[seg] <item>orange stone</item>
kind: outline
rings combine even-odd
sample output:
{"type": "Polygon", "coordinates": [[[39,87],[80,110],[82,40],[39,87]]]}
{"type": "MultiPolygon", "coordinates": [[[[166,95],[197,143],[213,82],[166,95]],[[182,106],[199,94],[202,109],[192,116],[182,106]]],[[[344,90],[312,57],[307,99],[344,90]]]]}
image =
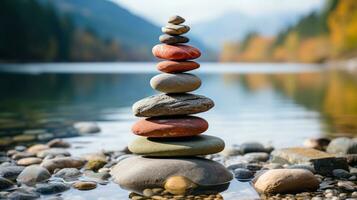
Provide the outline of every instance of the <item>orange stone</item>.
{"type": "Polygon", "coordinates": [[[208,122],[202,118],[191,116],[183,116],[179,117],[166,117],[168,118],[160,117],[156,117],[148,118],[140,120],[134,124],[132,128],[132,132],[137,135],[148,137],[182,137],[189,136],[198,135],[204,132],[208,129],[208,122]]]}
{"type": "Polygon", "coordinates": [[[190,46],[181,44],[173,45],[161,44],[157,44],[159,45],[154,46],[152,50],[153,55],[157,57],[157,58],[169,60],[190,60],[195,59],[201,56],[201,52],[197,48],[190,46]]]}
{"type": "Polygon", "coordinates": [[[200,67],[201,66],[197,63],[193,61],[162,61],[157,64],[157,69],[162,72],[169,73],[177,73],[184,72],[196,69],[200,67]]]}

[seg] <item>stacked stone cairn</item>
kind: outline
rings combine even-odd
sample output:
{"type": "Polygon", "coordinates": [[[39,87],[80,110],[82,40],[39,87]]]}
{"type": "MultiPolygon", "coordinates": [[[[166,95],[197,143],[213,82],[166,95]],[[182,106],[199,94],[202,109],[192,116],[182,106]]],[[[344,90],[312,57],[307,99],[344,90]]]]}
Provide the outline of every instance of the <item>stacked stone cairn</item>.
{"type": "Polygon", "coordinates": [[[200,65],[192,60],[200,57],[201,53],[197,48],[183,44],[189,42],[188,38],[182,35],[190,30],[189,26],[181,24],[186,20],[179,16],[174,16],[169,19],[169,24],[162,28],[164,35],[160,36],[160,40],[163,44],[156,45],[152,50],[155,57],[166,60],[158,63],[156,68],[163,73],[153,77],[150,82],[152,88],[162,93],[142,99],[133,105],[133,111],[136,117],[145,117],[135,123],[132,128],[133,133],[139,136],[128,147],[130,151],[138,155],[126,159],[118,163],[112,170],[113,179],[123,188],[149,198],[154,195],[161,195],[167,198],[171,198],[175,195],[190,195],[197,194],[210,196],[214,199],[223,199],[215,195],[227,189],[232,178],[232,174],[221,164],[204,158],[203,156],[220,152],[224,149],[224,141],[216,137],[201,134],[208,129],[207,121],[199,117],[190,115],[207,111],[214,106],[214,102],[206,97],[188,93],[200,88],[201,80],[196,76],[185,72],[197,69],[200,65]]]}

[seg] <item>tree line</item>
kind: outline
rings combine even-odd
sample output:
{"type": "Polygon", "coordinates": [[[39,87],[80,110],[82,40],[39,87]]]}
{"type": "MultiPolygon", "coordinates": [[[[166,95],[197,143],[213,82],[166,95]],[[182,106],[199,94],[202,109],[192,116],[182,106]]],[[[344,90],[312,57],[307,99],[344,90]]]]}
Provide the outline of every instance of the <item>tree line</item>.
{"type": "Polygon", "coordinates": [[[329,59],[339,59],[349,57],[357,56],[357,1],[353,0],[327,0],[324,7],[321,11],[315,11],[303,17],[294,25],[282,31],[274,37],[266,37],[254,32],[249,34],[240,42],[229,42],[224,45],[220,58],[223,61],[240,61],[267,62],[265,61],[278,62],[323,62],[329,59]]]}
{"type": "Polygon", "coordinates": [[[125,51],[118,40],[108,38],[101,38],[92,30],[76,27],[71,16],[67,15],[60,15],[50,1],[41,3],[37,0],[0,0],[0,62],[43,62],[84,61],[102,61],[125,60],[131,60],[136,58],[135,54],[125,51]]]}

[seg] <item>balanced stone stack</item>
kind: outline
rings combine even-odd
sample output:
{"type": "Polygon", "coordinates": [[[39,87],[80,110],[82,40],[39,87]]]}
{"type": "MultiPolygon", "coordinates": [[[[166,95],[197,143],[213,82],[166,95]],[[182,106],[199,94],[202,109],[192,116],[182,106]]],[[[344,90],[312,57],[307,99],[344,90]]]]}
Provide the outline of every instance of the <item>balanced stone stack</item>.
{"type": "Polygon", "coordinates": [[[164,35],[160,36],[160,41],[165,44],[157,44],[153,49],[153,54],[158,58],[166,60],[157,63],[157,69],[163,73],[153,77],[150,82],[152,88],[162,93],[141,100],[132,105],[135,116],[144,118],[135,123],[132,128],[133,133],[140,136],[129,145],[129,150],[135,154],[141,155],[125,159],[117,164],[112,170],[112,174],[116,182],[123,188],[148,196],[148,190],[155,188],[163,188],[167,192],[174,194],[181,194],[196,193],[205,194],[216,193],[226,190],[233,175],[221,164],[198,156],[218,153],[224,149],[224,141],[216,137],[201,134],[208,129],[207,121],[199,117],[190,115],[207,111],[214,106],[214,102],[206,97],[189,93],[201,87],[201,80],[196,76],[187,72],[198,68],[199,64],[191,60],[200,57],[201,53],[197,48],[183,44],[189,42],[188,38],[182,35],[188,32],[190,28],[182,24],[185,20],[178,16],[174,16],[169,19],[169,24],[162,28],[164,35]]]}

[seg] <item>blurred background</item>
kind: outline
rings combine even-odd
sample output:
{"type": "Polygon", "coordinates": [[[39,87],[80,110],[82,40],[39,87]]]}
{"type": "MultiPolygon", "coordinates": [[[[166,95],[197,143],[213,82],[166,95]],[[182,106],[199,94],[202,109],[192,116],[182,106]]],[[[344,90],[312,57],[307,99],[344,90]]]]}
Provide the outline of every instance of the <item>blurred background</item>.
{"type": "Polygon", "coordinates": [[[156,60],[150,50],[157,43],[161,28],[170,16],[177,14],[185,18],[191,29],[188,35],[190,44],[201,49],[203,55],[199,60],[201,68],[194,72],[202,79],[203,85],[196,93],[211,97],[217,104],[212,111],[202,114],[210,123],[209,134],[221,137],[229,144],[254,140],[279,146],[300,145],[304,139],[314,137],[357,136],[357,1],[353,0],[224,0],[185,0],[175,1],[153,0],[148,1],[140,0],[0,0],[0,146],[33,143],[59,137],[78,136],[73,124],[80,121],[91,121],[99,124],[102,130],[101,135],[81,137],[88,142],[90,148],[121,148],[134,137],[130,133],[130,126],[135,121],[130,108],[135,101],[156,93],[149,85],[150,78],[157,73],[155,67],[156,60]]]}

